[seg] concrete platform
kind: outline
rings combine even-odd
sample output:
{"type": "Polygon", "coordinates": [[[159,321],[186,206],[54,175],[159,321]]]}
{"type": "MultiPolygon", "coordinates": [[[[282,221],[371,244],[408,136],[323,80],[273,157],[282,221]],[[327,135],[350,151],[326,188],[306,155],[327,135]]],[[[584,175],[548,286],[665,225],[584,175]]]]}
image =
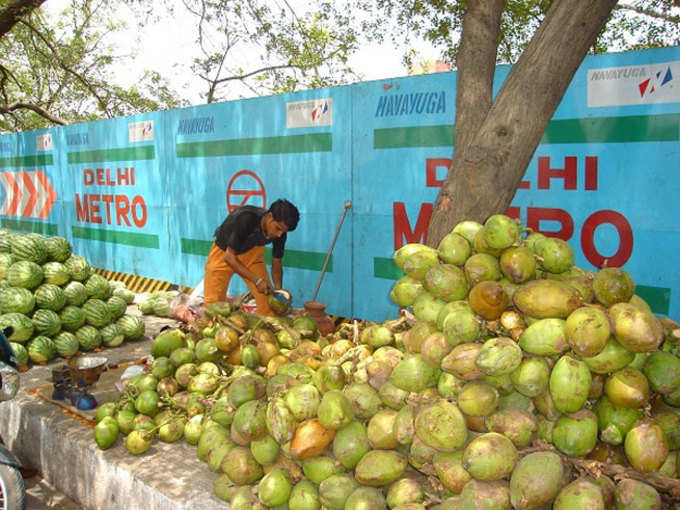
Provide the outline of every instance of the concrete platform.
{"type": "MultiPolygon", "coordinates": [[[[58,406],[48,403],[32,394],[28,390],[50,383],[51,369],[64,363],[64,359],[56,359],[47,366],[35,366],[21,375],[21,388],[14,400],[0,404],[0,433],[11,451],[18,456],[24,465],[38,471],[43,479],[78,505],[87,510],[131,509],[148,510],[176,510],[228,508],[228,504],[214,497],[212,486],[216,474],[196,458],[196,448],[181,441],[170,445],[156,440],[151,449],[143,455],[135,456],[127,452],[121,435],[113,447],[105,451],[99,449],[93,439],[93,429],[75,419],[58,406]]],[[[167,320],[147,317],[147,339],[136,342],[127,342],[116,348],[108,348],[100,353],[114,363],[136,360],[150,353],[150,339],[167,320]]]]}

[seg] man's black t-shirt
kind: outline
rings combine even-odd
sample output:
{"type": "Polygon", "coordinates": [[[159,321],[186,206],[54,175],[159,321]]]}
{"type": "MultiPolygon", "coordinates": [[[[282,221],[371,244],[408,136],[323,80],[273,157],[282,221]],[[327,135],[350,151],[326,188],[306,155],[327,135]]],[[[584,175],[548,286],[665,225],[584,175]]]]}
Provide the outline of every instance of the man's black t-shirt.
{"type": "Polygon", "coordinates": [[[285,232],[280,238],[272,239],[265,236],[261,226],[261,221],[267,210],[258,207],[245,205],[230,213],[224,221],[215,231],[215,243],[220,249],[225,250],[229,247],[237,254],[241,254],[256,246],[262,246],[272,242],[272,258],[283,258],[286,236],[285,232]]]}

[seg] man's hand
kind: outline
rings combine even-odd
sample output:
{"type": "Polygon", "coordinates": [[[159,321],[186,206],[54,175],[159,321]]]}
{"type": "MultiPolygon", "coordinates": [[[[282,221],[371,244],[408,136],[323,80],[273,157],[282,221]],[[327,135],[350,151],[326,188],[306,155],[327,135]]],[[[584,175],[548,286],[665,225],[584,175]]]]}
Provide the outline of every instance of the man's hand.
{"type": "Polygon", "coordinates": [[[270,283],[267,278],[261,277],[254,282],[256,287],[258,291],[264,294],[269,294],[271,293],[273,289],[270,283]]]}

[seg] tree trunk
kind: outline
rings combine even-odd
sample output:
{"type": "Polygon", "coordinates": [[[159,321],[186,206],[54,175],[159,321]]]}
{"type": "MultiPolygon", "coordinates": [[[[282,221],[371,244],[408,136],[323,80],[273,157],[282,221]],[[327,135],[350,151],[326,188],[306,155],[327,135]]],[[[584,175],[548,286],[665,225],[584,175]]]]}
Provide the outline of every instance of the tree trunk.
{"type": "Polygon", "coordinates": [[[0,38],[10,31],[13,26],[23,17],[29,14],[34,9],[38,7],[47,0],[10,0],[0,12],[0,38]]]}
{"type": "MultiPolygon", "coordinates": [[[[428,231],[428,245],[436,247],[440,241],[459,221],[467,219],[483,222],[490,214],[506,212],[544,131],[579,66],[618,0],[595,0],[588,2],[577,0],[556,0],[528,46],[509,74],[481,126],[466,146],[455,151],[451,169],[436,200],[428,231]]],[[[456,120],[461,113],[456,111],[456,120]]]]}

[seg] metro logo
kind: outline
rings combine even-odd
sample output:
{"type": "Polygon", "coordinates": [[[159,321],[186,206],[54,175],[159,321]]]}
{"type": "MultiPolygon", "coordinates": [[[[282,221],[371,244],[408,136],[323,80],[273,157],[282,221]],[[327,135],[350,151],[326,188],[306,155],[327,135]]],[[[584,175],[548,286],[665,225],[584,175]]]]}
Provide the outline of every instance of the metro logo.
{"type": "Polygon", "coordinates": [[[56,199],[57,195],[44,171],[21,171],[17,172],[0,172],[0,182],[5,192],[5,198],[0,209],[0,215],[17,216],[43,219],[48,217],[56,199]]]}

